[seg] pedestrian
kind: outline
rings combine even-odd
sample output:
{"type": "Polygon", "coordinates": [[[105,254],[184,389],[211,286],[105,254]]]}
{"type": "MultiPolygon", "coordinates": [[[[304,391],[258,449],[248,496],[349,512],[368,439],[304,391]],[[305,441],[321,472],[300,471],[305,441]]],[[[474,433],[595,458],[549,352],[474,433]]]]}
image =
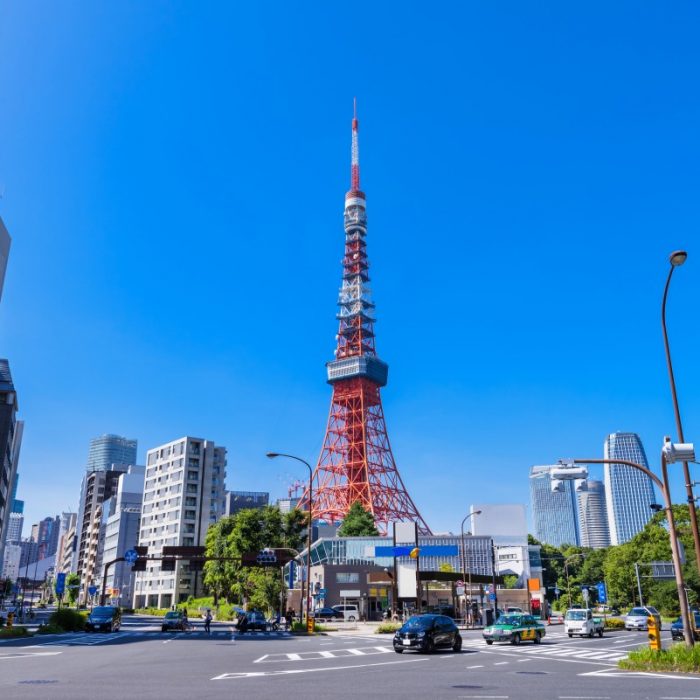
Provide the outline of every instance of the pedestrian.
{"type": "Polygon", "coordinates": [[[212,617],[210,609],[207,609],[206,612],[204,619],[205,627],[205,631],[208,635],[211,632],[210,627],[212,619],[212,617]]]}
{"type": "Polygon", "coordinates": [[[288,631],[291,627],[293,623],[294,617],[294,611],[290,608],[288,608],[285,614],[285,626],[288,631]]]}

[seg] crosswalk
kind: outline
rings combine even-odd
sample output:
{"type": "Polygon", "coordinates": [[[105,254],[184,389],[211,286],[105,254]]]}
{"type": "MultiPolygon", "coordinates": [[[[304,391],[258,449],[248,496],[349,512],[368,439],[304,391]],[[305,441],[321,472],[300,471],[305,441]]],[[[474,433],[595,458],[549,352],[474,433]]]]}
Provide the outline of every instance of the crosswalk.
{"type": "Polygon", "coordinates": [[[567,658],[615,663],[628,655],[623,649],[614,649],[587,645],[569,644],[546,644],[527,646],[516,646],[504,645],[492,646],[487,648],[483,640],[468,640],[463,643],[463,648],[479,649],[483,651],[518,654],[526,658],[567,658]]]}
{"type": "Polygon", "coordinates": [[[304,661],[314,661],[328,659],[336,659],[378,655],[392,653],[393,648],[384,646],[366,646],[368,647],[348,648],[291,653],[277,653],[267,654],[255,660],[254,663],[270,663],[304,661]]]}

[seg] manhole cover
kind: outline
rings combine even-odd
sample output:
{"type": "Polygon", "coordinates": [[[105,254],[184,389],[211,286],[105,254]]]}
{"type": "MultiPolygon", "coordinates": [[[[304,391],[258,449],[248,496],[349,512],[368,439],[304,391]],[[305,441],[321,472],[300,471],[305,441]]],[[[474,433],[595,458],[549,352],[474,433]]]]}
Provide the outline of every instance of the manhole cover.
{"type": "Polygon", "coordinates": [[[58,683],[58,681],[56,680],[47,680],[35,679],[33,680],[24,680],[17,682],[20,684],[51,684],[58,683]]]}

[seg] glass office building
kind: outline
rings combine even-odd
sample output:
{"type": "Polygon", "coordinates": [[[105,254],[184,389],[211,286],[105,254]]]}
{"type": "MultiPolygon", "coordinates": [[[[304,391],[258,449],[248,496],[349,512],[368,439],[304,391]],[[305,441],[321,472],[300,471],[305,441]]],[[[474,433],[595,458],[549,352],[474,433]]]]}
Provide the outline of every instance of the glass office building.
{"type": "Polygon", "coordinates": [[[116,435],[106,434],[91,440],[86,471],[108,471],[113,464],[128,465],[136,464],[137,441],[116,435]]]}
{"type": "MultiPolygon", "coordinates": [[[[618,464],[605,464],[604,476],[607,511],[609,524],[611,544],[615,545],[627,542],[643,529],[654,513],[649,506],[657,501],[652,480],[642,472],[626,465],[618,464]]],[[[604,442],[604,459],[623,459],[637,463],[648,468],[648,464],[642,442],[637,434],[617,432],[609,435],[604,442]]]]}
{"type": "Polygon", "coordinates": [[[593,548],[604,548],[610,545],[610,536],[605,499],[605,491],[603,482],[596,480],[587,480],[586,490],[578,493],[578,506],[581,546],[593,548]]]}
{"type": "Polygon", "coordinates": [[[541,542],[559,547],[564,544],[580,545],[580,538],[577,511],[577,504],[574,481],[566,480],[562,482],[563,490],[552,492],[552,482],[550,476],[551,466],[532,466],[530,472],[530,493],[532,513],[536,538],[541,542]]]}

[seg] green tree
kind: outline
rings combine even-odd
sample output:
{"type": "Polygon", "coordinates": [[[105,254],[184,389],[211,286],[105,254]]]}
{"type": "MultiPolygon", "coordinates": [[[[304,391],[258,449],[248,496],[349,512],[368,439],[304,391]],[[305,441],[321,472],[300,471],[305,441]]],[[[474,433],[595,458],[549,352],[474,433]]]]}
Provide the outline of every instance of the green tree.
{"type": "Polygon", "coordinates": [[[65,579],[65,591],[69,604],[73,604],[77,600],[80,582],[80,576],[76,573],[69,573],[65,579]]]}
{"type": "Polygon", "coordinates": [[[338,530],[338,536],[343,537],[371,536],[375,536],[379,534],[375,524],[372,514],[365,510],[359,501],[355,501],[351,505],[345,518],[342,524],[338,530]]]}

